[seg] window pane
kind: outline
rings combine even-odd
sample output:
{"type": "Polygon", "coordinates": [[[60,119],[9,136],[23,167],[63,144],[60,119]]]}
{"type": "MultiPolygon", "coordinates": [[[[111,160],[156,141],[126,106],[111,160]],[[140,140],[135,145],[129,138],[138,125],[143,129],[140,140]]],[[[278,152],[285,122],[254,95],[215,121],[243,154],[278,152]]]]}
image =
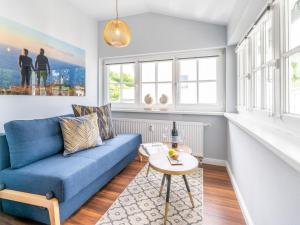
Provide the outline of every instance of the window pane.
{"type": "Polygon", "coordinates": [[[237,82],[237,86],[238,90],[237,88],[238,97],[237,95],[238,99],[238,105],[241,106],[244,104],[243,97],[244,99],[244,94],[243,92],[244,88],[243,83],[243,79],[240,75],[239,73],[237,80],[238,78],[237,82]]]}
{"type": "Polygon", "coordinates": [[[239,74],[242,76],[245,72],[244,63],[245,59],[244,50],[244,46],[239,52],[239,74]]]}
{"type": "Polygon", "coordinates": [[[142,63],[142,82],[155,82],[155,63],[151,62],[146,62],[148,63],[142,63]]]}
{"type": "Polygon", "coordinates": [[[300,114],[300,53],[299,53],[290,57],[289,62],[289,88],[289,112],[292,113],[296,114],[300,114]]]}
{"type": "Polygon", "coordinates": [[[135,92],[134,87],[132,84],[122,84],[122,99],[122,103],[134,103],[135,96],[135,92]]]}
{"type": "Polygon", "coordinates": [[[213,57],[209,58],[201,58],[198,60],[199,72],[199,80],[214,80],[216,79],[217,69],[217,59],[216,57],[213,57]]]}
{"type": "Polygon", "coordinates": [[[272,67],[270,68],[267,67],[265,71],[266,71],[265,74],[265,107],[267,110],[272,111],[273,103],[273,73],[274,69],[272,67]]]}
{"type": "Polygon", "coordinates": [[[142,84],[142,102],[145,103],[144,99],[146,95],[150,94],[153,99],[153,104],[157,103],[156,102],[155,88],[155,84],[144,84],[146,83],[142,84]]]}
{"type": "Polygon", "coordinates": [[[289,48],[290,49],[294,48],[300,45],[300,2],[297,0],[289,0],[289,9],[290,13],[289,24],[289,35],[290,39],[289,48]]]}
{"type": "Polygon", "coordinates": [[[167,96],[168,98],[168,104],[172,104],[172,83],[159,83],[158,86],[158,100],[160,99],[163,94],[167,96]]]}
{"type": "Polygon", "coordinates": [[[163,62],[159,62],[157,63],[158,69],[158,81],[172,81],[172,61],[161,61],[163,62]]]}
{"type": "Polygon", "coordinates": [[[196,66],[197,60],[195,59],[191,59],[193,60],[181,60],[179,61],[180,71],[180,81],[192,81],[192,80],[196,81],[197,79],[197,64],[196,66]]]}
{"type": "Polygon", "coordinates": [[[272,26],[272,21],[271,16],[267,21],[265,27],[265,35],[266,51],[266,62],[268,62],[273,59],[273,38],[272,31],[273,33],[272,26]]]}
{"type": "Polygon", "coordinates": [[[109,98],[110,102],[120,102],[120,85],[118,84],[109,84],[109,98]]]}
{"type": "Polygon", "coordinates": [[[132,84],[133,86],[134,82],[135,75],[134,70],[134,64],[123,64],[122,66],[122,70],[121,79],[122,83],[132,84]]]}
{"type": "Polygon", "coordinates": [[[199,103],[206,104],[216,104],[217,100],[216,91],[216,82],[200,82],[199,85],[199,103]]]}
{"type": "Polygon", "coordinates": [[[255,87],[254,92],[255,90],[254,96],[255,94],[255,108],[256,108],[260,109],[261,107],[261,88],[262,90],[261,83],[262,81],[261,76],[261,72],[260,70],[256,72],[254,77],[255,87]]]}
{"type": "Polygon", "coordinates": [[[197,84],[196,82],[190,83],[186,83],[182,82],[184,83],[180,83],[180,103],[185,104],[197,104],[197,84]]]}
{"type": "Polygon", "coordinates": [[[248,48],[249,50],[248,43],[247,41],[243,48],[243,66],[244,68],[243,73],[245,76],[248,72],[249,74],[249,55],[248,55],[249,53],[248,48]]]}
{"type": "Polygon", "coordinates": [[[251,80],[247,78],[244,78],[244,90],[245,88],[244,93],[245,93],[244,102],[245,100],[244,105],[247,107],[251,106],[250,105],[250,101],[252,96],[251,96],[250,92],[251,88],[250,89],[251,85],[251,80]]]}
{"type": "MultiPolygon", "coordinates": [[[[255,53],[254,58],[255,56],[255,68],[259,67],[262,63],[261,56],[262,58],[262,48],[261,37],[261,33],[259,29],[255,34],[254,39],[254,43],[255,53]]],[[[260,29],[260,26],[257,28],[260,29]]]]}
{"type": "Polygon", "coordinates": [[[121,69],[120,65],[109,65],[108,68],[109,78],[109,82],[112,83],[119,83],[120,81],[120,67],[121,69]]]}
{"type": "Polygon", "coordinates": [[[240,49],[238,52],[238,58],[237,56],[238,62],[238,72],[239,76],[242,76],[243,74],[243,62],[242,64],[243,61],[242,52],[240,49]]]}
{"type": "Polygon", "coordinates": [[[245,78],[243,77],[241,78],[240,79],[240,105],[245,106],[245,99],[246,95],[245,90],[245,78]]]}

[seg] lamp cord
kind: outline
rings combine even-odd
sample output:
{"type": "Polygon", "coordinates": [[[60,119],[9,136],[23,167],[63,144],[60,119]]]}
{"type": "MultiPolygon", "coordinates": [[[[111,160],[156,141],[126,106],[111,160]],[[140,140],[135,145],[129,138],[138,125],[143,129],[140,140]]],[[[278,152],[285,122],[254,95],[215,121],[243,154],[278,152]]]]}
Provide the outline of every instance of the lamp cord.
{"type": "Polygon", "coordinates": [[[119,17],[118,12],[118,0],[116,0],[116,19],[118,20],[119,17]]]}

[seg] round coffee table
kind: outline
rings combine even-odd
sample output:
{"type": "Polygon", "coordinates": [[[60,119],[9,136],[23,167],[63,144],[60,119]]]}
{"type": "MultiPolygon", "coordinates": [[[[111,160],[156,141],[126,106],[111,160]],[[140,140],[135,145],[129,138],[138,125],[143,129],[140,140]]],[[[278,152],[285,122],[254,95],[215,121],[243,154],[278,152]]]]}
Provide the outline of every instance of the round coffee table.
{"type": "MultiPolygon", "coordinates": [[[[142,146],[140,146],[138,152],[139,150],[139,156],[140,162],[143,162],[143,159],[149,160],[149,156],[147,152],[146,152],[142,146]]],[[[178,148],[176,150],[179,152],[185,152],[189,154],[193,153],[192,152],[192,149],[188,146],[183,144],[179,144],[178,148]]],[[[146,176],[148,177],[149,172],[150,170],[150,166],[148,165],[146,176]]],[[[172,144],[170,143],[162,143],[168,146],[168,148],[171,148],[172,144]]]]}
{"type": "Polygon", "coordinates": [[[182,176],[186,186],[192,206],[194,209],[194,204],[192,196],[186,176],[187,175],[193,173],[198,167],[199,163],[197,159],[190,154],[183,152],[179,152],[179,159],[182,163],[182,165],[171,165],[171,164],[166,154],[162,154],[160,153],[153,155],[152,154],[149,158],[149,164],[151,168],[155,170],[164,174],[162,180],[159,196],[161,194],[165,181],[166,178],[167,180],[167,190],[165,210],[164,223],[165,225],[167,221],[167,217],[169,206],[170,195],[171,185],[171,176],[174,175],[180,175],[182,176]]]}

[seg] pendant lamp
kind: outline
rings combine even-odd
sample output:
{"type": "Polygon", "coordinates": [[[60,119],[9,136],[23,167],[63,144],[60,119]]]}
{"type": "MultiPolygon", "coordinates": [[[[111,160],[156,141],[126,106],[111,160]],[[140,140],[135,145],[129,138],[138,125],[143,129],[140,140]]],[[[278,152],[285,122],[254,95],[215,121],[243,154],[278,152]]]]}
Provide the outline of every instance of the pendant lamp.
{"type": "Polygon", "coordinates": [[[125,47],[129,45],[131,38],[131,33],[129,27],[126,22],[118,18],[118,0],[116,0],[116,19],[111,20],[107,22],[104,28],[103,35],[105,42],[110,46],[118,48],[125,47]]]}

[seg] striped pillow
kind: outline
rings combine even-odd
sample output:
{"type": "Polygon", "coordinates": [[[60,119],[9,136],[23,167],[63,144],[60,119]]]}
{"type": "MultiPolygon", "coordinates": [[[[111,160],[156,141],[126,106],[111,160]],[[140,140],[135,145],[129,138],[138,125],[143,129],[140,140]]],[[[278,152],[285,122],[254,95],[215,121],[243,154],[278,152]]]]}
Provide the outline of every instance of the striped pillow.
{"type": "Polygon", "coordinates": [[[115,135],[114,131],[113,126],[111,111],[111,104],[107,104],[99,107],[86,106],[78,105],[72,105],[73,111],[75,116],[77,117],[87,115],[92,113],[96,113],[98,117],[98,121],[99,133],[102,140],[106,140],[114,137],[115,135]]]}
{"type": "Polygon", "coordinates": [[[64,155],[68,155],[86,149],[98,146],[102,143],[102,141],[99,135],[99,130],[97,120],[97,114],[93,113],[85,116],[79,117],[60,117],[60,124],[63,136],[64,142],[64,155]]]}

